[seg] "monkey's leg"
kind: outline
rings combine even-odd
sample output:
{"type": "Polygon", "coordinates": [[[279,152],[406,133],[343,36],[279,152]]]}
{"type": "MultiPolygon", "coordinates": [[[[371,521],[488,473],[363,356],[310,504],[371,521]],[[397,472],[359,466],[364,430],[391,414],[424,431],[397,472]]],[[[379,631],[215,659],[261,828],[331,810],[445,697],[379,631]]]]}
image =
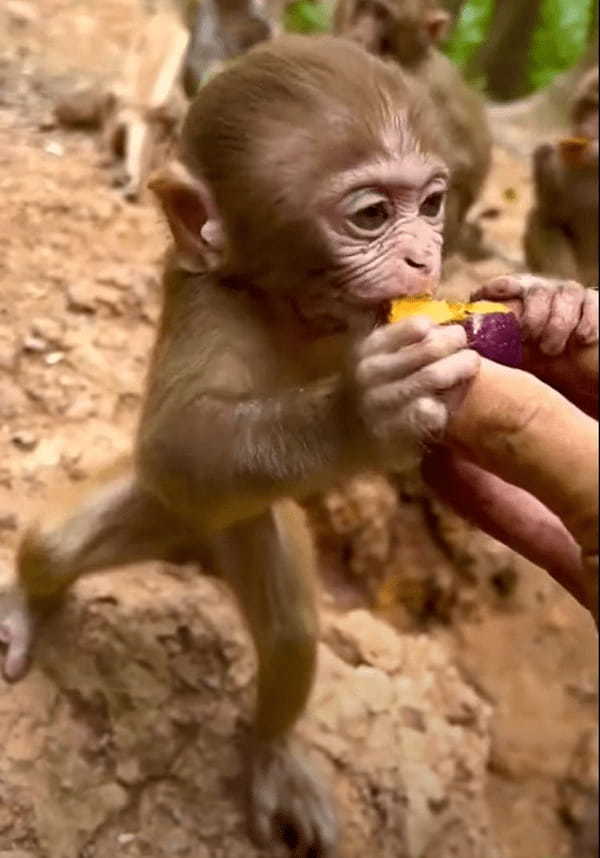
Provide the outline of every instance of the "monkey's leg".
{"type": "Polygon", "coordinates": [[[16,583],[11,590],[0,595],[0,640],[7,648],[3,671],[7,679],[16,680],[25,673],[34,636],[39,621],[51,608],[68,585],[81,573],[111,566],[119,566],[148,559],[178,559],[178,552],[183,553],[189,536],[161,505],[140,487],[128,461],[120,461],[88,482],[73,488],[47,506],[23,535],[17,553],[16,583]]]}
{"type": "Polygon", "coordinates": [[[278,500],[265,515],[230,527],[215,544],[215,562],[235,592],[255,642],[259,665],[251,792],[252,815],[257,837],[266,843],[278,836],[287,840],[299,858],[329,855],[335,840],[335,820],[320,782],[290,740],[289,733],[304,709],[312,687],[315,669],[318,628],[315,586],[315,561],[312,540],[302,511],[294,502],[278,500]]]}

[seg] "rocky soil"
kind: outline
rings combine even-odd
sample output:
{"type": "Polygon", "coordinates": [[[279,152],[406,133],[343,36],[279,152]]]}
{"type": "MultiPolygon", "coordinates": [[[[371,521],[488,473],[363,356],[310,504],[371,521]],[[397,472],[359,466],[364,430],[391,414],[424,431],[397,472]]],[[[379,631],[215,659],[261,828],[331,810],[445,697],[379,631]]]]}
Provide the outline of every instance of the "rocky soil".
{"type": "MultiPolygon", "coordinates": [[[[540,571],[456,519],[427,496],[416,480],[397,485],[388,480],[364,478],[312,502],[310,510],[322,551],[324,621],[319,676],[310,711],[301,725],[302,740],[335,791],[342,835],[339,858],[585,858],[596,854],[597,671],[595,630],[588,615],[540,571]]],[[[251,712],[254,664],[246,635],[223,586],[186,568],[144,566],[81,581],[43,633],[32,673],[16,687],[0,683],[0,858],[111,858],[115,856],[242,858],[280,854],[256,852],[246,836],[241,760],[251,712]]],[[[79,480],[129,445],[159,302],[157,269],[167,237],[157,212],[147,199],[135,207],[122,201],[100,165],[97,141],[91,134],[64,131],[51,118],[54,100],[83,81],[106,81],[117,74],[121,55],[141,10],[134,0],[36,0],[4,0],[0,14],[0,564],[7,581],[19,528],[57,480],[79,480]]],[[[476,264],[454,259],[447,265],[447,292],[463,295],[487,277],[521,264],[520,235],[530,196],[526,138],[510,150],[496,148],[493,174],[479,210],[497,257],[476,264]]]]}

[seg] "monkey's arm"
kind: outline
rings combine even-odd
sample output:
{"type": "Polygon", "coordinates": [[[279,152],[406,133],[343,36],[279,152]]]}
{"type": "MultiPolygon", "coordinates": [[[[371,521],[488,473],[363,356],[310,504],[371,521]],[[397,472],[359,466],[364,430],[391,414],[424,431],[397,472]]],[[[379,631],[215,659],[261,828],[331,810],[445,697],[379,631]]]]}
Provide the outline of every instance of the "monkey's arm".
{"type": "Polygon", "coordinates": [[[320,488],[333,479],[367,464],[370,443],[351,407],[341,377],[335,376],[310,385],[266,397],[254,396],[228,398],[214,393],[197,396],[176,411],[171,411],[160,421],[141,428],[138,450],[138,463],[143,480],[177,512],[210,528],[221,528],[241,519],[260,514],[277,498],[287,496],[297,497],[320,488]]]}

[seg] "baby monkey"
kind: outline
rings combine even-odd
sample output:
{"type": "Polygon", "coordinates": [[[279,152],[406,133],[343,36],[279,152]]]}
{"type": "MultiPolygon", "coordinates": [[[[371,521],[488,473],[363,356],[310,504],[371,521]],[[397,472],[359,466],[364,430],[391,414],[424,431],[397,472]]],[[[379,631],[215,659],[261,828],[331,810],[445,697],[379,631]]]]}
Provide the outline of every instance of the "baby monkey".
{"type": "MultiPolygon", "coordinates": [[[[477,372],[478,356],[468,348],[462,326],[439,327],[422,317],[385,325],[392,298],[433,292],[439,279],[448,170],[437,155],[427,102],[396,65],[386,63],[344,39],[291,36],[260,45],[203,86],[189,110],[182,134],[179,160],[163,169],[150,183],[162,205],[174,239],[164,272],[163,309],[149,371],[133,461],[122,461],[77,491],[79,498],[49,508],[26,530],[17,553],[18,585],[11,605],[0,618],[0,635],[6,646],[4,676],[15,681],[25,672],[37,620],[79,573],[149,559],[197,561],[222,575],[233,589],[254,640],[258,657],[258,682],[250,787],[252,823],[257,839],[268,844],[285,832],[296,857],[327,856],[335,847],[335,821],[325,791],[292,740],[292,728],[305,707],[314,677],[318,628],[315,594],[315,559],[309,531],[296,500],[361,470],[400,470],[419,462],[425,443],[442,436],[457,389],[477,372]]],[[[579,310],[561,324],[561,289],[543,317],[554,319],[554,336],[579,324],[579,310]]],[[[522,294],[514,281],[512,297],[522,294]]]]}

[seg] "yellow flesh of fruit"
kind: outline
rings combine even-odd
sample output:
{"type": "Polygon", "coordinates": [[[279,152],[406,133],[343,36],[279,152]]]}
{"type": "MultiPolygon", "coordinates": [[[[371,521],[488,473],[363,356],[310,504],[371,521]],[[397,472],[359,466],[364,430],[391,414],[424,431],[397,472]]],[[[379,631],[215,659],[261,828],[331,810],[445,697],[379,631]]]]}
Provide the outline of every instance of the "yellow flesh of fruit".
{"type": "Polygon", "coordinates": [[[472,315],[477,314],[506,313],[511,312],[509,308],[502,304],[483,300],[470,303],[462,302],[450,302],[443,300],[437,300],[424,297],[411,297],[393,301],[389,321],[396,322],[414,315],[424,315],[438,324],[443,324],[451,322],[460,322],[472,315]]]}

